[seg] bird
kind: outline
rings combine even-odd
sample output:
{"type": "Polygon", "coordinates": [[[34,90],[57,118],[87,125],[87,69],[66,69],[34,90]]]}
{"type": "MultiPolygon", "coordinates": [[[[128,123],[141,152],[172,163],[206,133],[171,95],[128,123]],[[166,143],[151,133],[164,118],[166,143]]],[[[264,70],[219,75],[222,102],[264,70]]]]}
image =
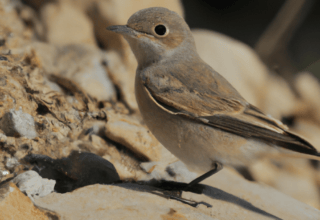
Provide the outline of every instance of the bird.
{"type": "Polygon", "coordinates": [[[140,10],[132,15],[128,20],[126,25],[116,25],[107,27],[107,30],[121,34],[129,44],[138,62],[135,80],[135,93],[140,112],[146,125],[158,141],[186,165],[190,171],[205,173],[189,183],[189,186],[193,186],[221,170],[225,166],[243,168],[264,157],[279,157],[283,156],[302,157],[319,160],[320,154],[312,145],[301,137],[289,131],[287,127],[279,121],[264,113],[259,109],[245,100],[233,86],[221,75],[201,59],[197,52],[192,32],[183,18],[173,11],[160,7],[153,7],[140,10]]]}

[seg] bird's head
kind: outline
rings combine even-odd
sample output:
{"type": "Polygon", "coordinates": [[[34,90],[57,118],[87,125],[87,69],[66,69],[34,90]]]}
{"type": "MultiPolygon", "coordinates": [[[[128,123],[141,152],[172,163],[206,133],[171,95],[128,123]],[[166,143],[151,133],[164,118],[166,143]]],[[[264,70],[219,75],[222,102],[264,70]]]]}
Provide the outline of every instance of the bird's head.
{"type": "Polygon", "coordinates": [[[170,57],[174,54],[190,53],[195,52],[195,47],[193,37],[189,27],[184,20],[176,13],[165,8],[158,7],[154,7],[141,10],[132,15],[129,19],[126,25],[121,25],[111,26],[106,29],[123,35],[129,43],[131,48],[137,59],[139,64],[143,66],[153,62],[157,62],[170,57]]]}

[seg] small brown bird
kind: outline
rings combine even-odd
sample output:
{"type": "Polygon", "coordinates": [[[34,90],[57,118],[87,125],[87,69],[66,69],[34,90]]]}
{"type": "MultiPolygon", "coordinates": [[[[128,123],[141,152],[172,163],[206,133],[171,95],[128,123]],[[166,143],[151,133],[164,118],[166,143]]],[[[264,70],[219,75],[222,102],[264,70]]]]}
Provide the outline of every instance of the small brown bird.
{"type": "Polygon", "coordinates": [[[129,44],[138,62],[135,84],[136,99],[145,122],[156,138],[170,151],[188,166],[191,170],[200,171],[206,173],[190,183],[191,186],[219,171],[224,164],[238,167],[245,166],[262,157],[273,157],[281,155],[285,155],[320,159],[317,150],[310,144],[300,137],[288,131],[287,127],[280,122],[264,114],[257,108],[246,101],[227,80],[214,70],[200,58],[197,52],[192,34],[187,24],[178,14],[165,8],[154,7],[141,10],[132,15],[129,19],[127,25],[111,26],[106,29],[122,34],[129,44]]]}

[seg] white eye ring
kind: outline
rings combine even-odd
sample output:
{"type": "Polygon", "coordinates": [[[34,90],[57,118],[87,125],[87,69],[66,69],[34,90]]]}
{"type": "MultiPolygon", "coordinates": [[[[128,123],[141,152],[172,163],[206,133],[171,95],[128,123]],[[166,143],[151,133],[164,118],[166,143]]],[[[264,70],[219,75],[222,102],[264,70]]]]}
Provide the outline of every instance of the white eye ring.
{"type": "Polygon", "coordinates": [[[165,37],[169,34],[169,30],[165,25],[161,24],[157,24],[154,29],[154,33],[159,37],[165,37]]]}

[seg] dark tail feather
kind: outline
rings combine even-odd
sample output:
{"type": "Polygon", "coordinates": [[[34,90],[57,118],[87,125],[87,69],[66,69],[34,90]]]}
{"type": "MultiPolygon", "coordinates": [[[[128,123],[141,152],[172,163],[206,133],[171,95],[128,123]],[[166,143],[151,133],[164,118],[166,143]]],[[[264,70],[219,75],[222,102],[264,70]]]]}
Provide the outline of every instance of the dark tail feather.
{"type": "Polygon", "coordinates": [[[278,144],[281,146],[287,149],[302,153],[311,155],[316,156],[320,156],[320,154],[315,147],[314,147],[308,142],[302,138],[290,132],[286,131],[286,135],[290,137],[291,141],[282,144],[278,144]]]}

